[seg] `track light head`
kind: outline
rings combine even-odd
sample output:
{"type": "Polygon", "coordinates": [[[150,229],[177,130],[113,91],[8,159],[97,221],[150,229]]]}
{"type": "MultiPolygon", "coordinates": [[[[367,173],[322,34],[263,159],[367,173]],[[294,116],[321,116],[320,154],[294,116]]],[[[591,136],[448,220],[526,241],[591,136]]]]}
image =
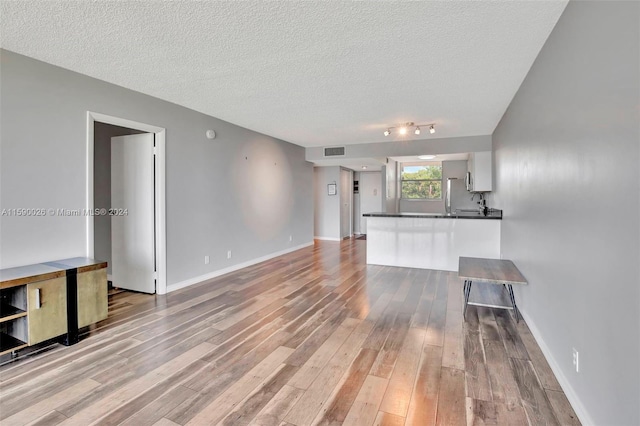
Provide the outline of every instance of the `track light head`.
{"type": "Polygon", "coordinates": [[[420,128],[418,127],[420,126],[417,126],[414,133],[417,135],[419,135],[421,132],[420,128]]]}
{"type": "Polygon", "coordinates": [[[384,131],[384,136],[389,136],[390,134],[390,129],[388,129],[384,131]]]}
{"type": "Polygon", "coordinates": [[[436,133],[435,132],[435,128],[433,124],[432,124],[429,129],[429,132],[432,134],[436,133]]]}

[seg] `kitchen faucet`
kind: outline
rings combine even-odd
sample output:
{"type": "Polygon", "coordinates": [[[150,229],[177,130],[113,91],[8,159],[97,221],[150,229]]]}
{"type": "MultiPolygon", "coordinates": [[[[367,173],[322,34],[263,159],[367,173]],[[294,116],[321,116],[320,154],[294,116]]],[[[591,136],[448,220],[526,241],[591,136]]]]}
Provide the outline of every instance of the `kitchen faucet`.
{"type": "Polygon", "coordinates": [[[488,210],[486,206],[486,200],[485,202],[483,193],[479,192],[474,192],[472,196],[471,201],[473,201],[477,193],[479,196],[478,207],[480,212],[484,214],[486,216],[488,210]]]}

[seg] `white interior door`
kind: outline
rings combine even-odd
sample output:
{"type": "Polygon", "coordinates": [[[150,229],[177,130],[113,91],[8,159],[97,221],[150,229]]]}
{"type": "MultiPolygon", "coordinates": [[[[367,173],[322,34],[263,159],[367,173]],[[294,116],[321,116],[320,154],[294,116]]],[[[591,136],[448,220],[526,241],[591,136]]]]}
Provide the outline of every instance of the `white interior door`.
{"type": "Polygon", "coordinates": [[[352,189],[353,181],[352,172],[342,169],[341,172],[340,198],[341,206],[340,210],[341,218],[340,220],[341,224],[341,238],[346,238],[351,236],[351,223],[352,207],[351,209],[352,201],[352,189]]]}
{"type": "MultiPolygon", "coordinates": [[[[383,212],[382,203],[382,176],[381,172],[361,172],[360,175],[359,189],[360,201],[360,211],[361,215],[367,213],[383,212]]],[[[361,222],[360,227],[360,231],[362,234],[366,234],[366,218],[361,216],[360,217],[361,222]]]]}
{"type": "Polygon", "coordinates": [[[155,293],[154,196],[154,135],[150,133],[115,137],[111,139],[111,206],[114,213],[111,217],[112,259],[112,282],[115,287],[147,293],[155,293]]]}

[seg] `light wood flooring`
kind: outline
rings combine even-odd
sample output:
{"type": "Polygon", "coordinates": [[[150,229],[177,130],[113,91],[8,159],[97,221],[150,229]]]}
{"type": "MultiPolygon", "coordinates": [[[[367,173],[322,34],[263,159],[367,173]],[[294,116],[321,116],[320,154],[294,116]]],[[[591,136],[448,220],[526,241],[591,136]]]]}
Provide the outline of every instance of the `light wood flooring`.
{"type": "Polygon", "coordinates": [[[163,296],[152,296],[125,292],[111,295],[109,318],[95,326],[80,343],[70,348],[58,345],[0,367],[0,423],[4,426],[17,424],[61,425],[312,425],[507,425],[580,424],[524,321],[517,325],[507,311],[469,306],[466,323],[462,317],[462,287],[456,273],[365,265],[365,241],[349,240],[341,242],[317,242],[314,246],[163,296]]]}

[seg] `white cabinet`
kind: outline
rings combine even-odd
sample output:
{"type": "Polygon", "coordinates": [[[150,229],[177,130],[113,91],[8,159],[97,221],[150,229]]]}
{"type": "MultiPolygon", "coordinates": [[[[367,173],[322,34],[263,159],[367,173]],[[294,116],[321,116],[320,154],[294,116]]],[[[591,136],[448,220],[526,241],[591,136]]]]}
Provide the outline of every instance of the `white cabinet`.
{"type": "Polygon", "coordinates": [[[497,219],[434,218],[408,217],[367,217],[366,260],[367,264],[372,264],[402,267],[452,271],[458,271],[459,256],[500,259],[500,244],[501,220],[497,219]]]}
{"type": "Polygon", "coordinates": [[[483,152],[473,152],[469,154],[468,165],[468,169],[471,181],[469,190],[473,192],[487,192],[492,191],[492,177],[493,173],[492,168],[492,151],[485,151],[483,152]]]}

